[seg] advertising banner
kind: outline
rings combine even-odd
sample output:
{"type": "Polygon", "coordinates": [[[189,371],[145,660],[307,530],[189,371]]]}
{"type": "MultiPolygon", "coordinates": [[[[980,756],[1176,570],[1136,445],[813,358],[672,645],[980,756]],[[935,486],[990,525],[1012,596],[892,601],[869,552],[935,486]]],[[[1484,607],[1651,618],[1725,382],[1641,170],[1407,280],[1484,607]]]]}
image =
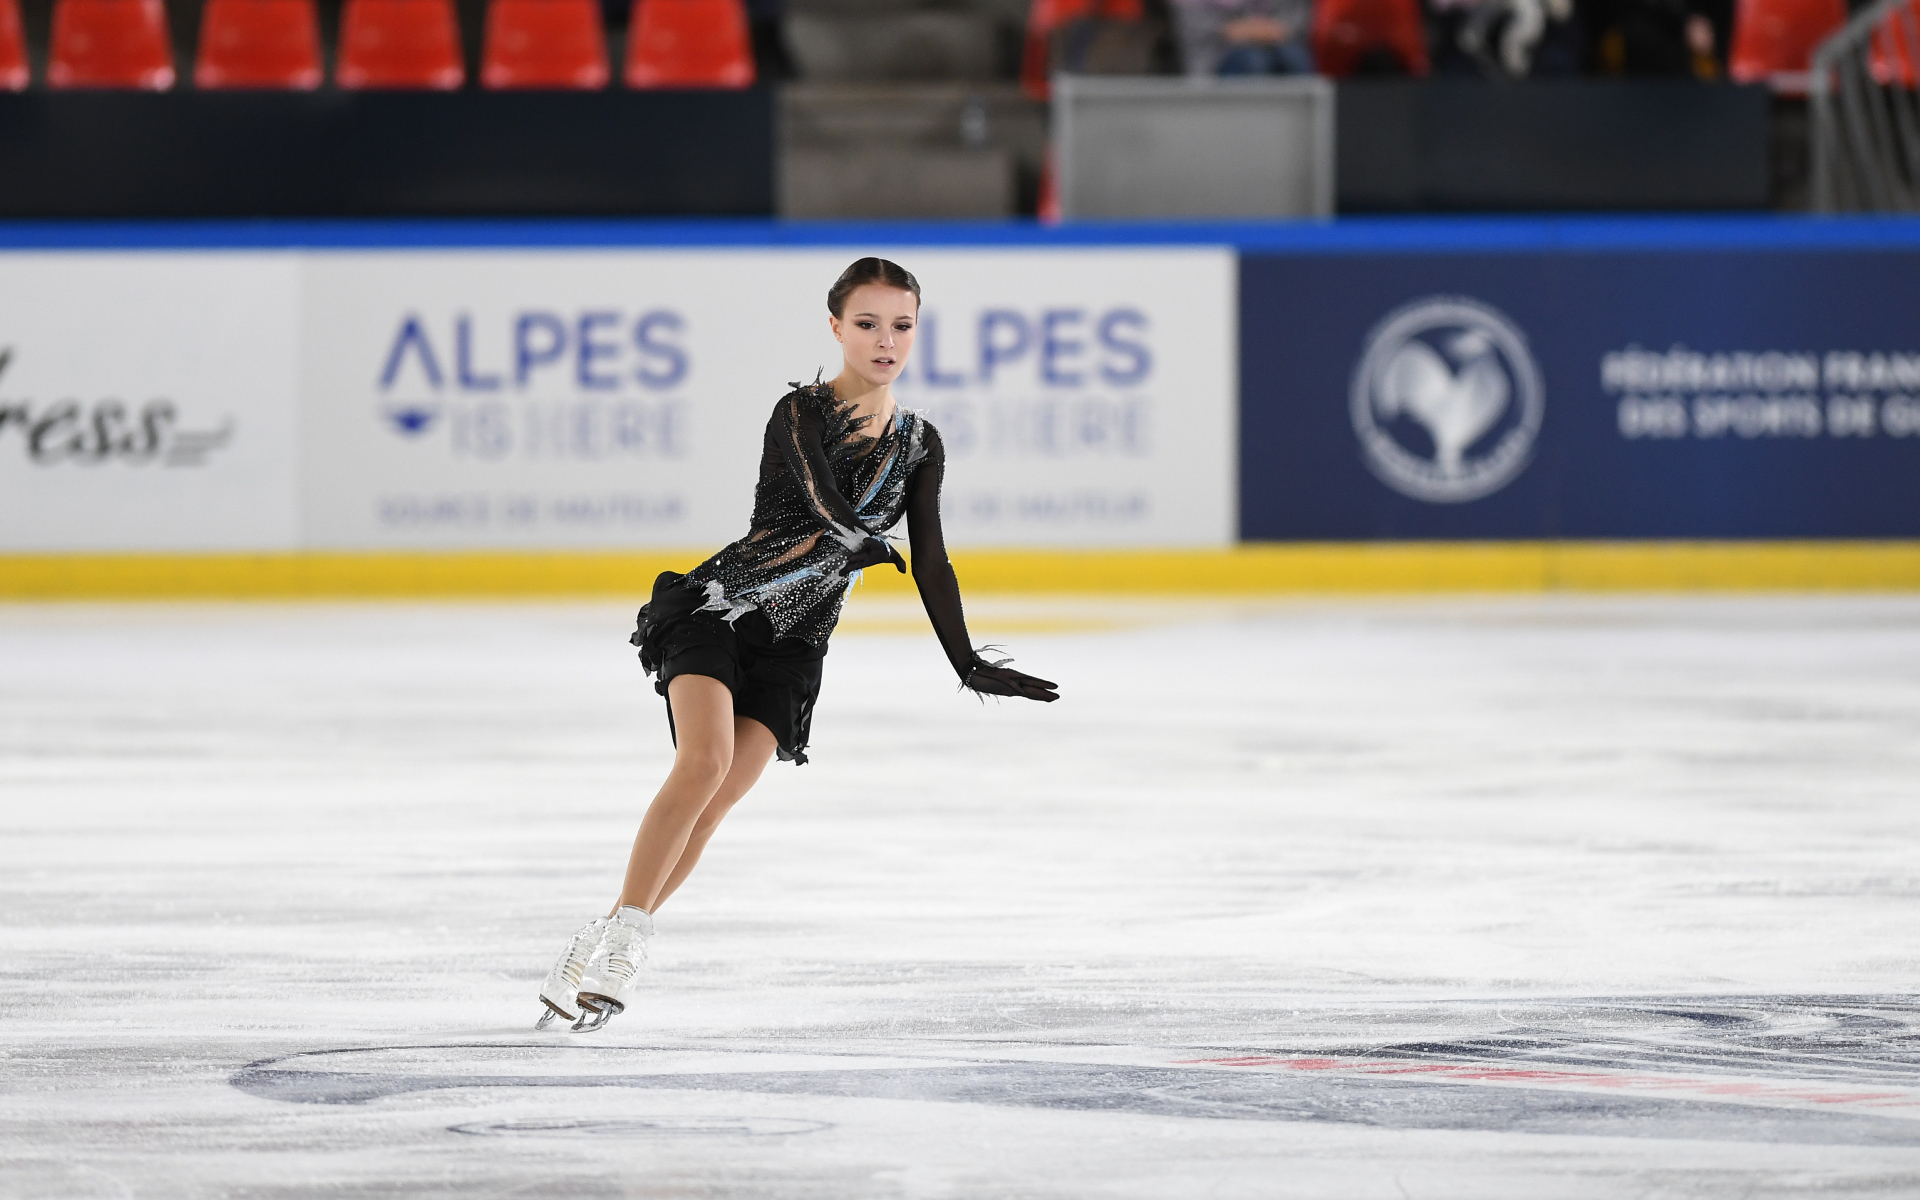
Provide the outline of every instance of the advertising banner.
{"type": "Polygon", "coordinates": [[[1560,538],[1912,538],[1920,534],[1920,253],[1884,251],[1246,256],[1241,260],[1241,536],[1257,540],[1560,538]]]}
{"type": "Polygon", "coordinates": [[[297,537],[294,441],[297,265],[290,254],[17,253],[0,256],[0,552],[291,550],[297,537]]]}
{"type": "MultiPolygon", "coordinates": [[[[819,358],[817,321],[769,321],[770,298],[736,255],[703,251],[573,252],[512,251],[314,255],[304,274],[301,436],[304,541],[328,549],[608,547],[716,545],[743,532],[757,465],[759,423],[801,361],[819,358]]],[[[778,298],[785,280],[764,280],[778,298]]]]}
{"type": "Polygon", "coordinates": [[[899,252],[927,289],[918,345],[896,395],[930,417],[943,436],[949,460],[942,515],[952,544],[980,546],[1200,546],[1229,544],[1235,538],[1236,315],[1233,253],[1224,249],[1108,249],[1083,250],[899,252]]]}
{"type": "MultiPolygon", "coordinates": [[[[950,542],[963,547],[1181,547],[1254,540],[1920,538],[1920,254],[1910,249],[1294,253],[1158,246],[873,248],[915,270],[926,290],[917,347],[897,394],[941,429],[949,454],[944,506],[950,542]]],[[[838,366],[823,295],[855,249],[702,246],[679,248],[5,253],[0,267],[0,552],[715,547],[745,532],[766,415],[790,383],[838,366]]]]}
{"type": "MultiPolygon", "coordinates": [[[[301,494],[304,544],[320,548],[716,547],[746,532],[765,421],[792,382],[837,372],[841,355],[829,332],[824,294],[854,253],[847,250],[637,250],[332,253],[306,257],[302,289],[301,494]]],[[[949,451],[944,510],[953,545],[1224,545],[1234,537],[1234,265],[1226,249],[878,250],[915,272],[926,294],[917,346],[896,395],[940,428],[949,451]]]]}

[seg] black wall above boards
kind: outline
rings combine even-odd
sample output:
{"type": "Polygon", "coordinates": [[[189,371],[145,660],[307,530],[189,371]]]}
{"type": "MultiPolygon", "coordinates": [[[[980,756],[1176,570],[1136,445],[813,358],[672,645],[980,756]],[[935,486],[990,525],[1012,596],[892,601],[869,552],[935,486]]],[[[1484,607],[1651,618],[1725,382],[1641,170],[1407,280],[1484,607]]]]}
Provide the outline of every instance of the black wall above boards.
{"type": "Polygon", "coordinates": [[[0,188],[0,217],[438,216],[477,215],[771,215],[774,201],[773,100],[766,89],[749,90],[570,92],[47,92],[0,95],[0,161],[7,163],[7,184],[0,188]]]}

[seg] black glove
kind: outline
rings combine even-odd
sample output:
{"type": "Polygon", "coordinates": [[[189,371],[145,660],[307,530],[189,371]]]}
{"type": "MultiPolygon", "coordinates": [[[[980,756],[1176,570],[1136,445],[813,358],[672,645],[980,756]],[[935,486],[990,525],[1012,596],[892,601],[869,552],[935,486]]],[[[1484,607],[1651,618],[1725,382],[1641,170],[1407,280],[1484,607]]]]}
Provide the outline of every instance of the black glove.
{"type": "Polygon", "coordinates": [[[963,678],[963,686],[979,694],[1019,697],[1044,702],[1051,702],[1058,699],[1057,684],[1013,669],[1005,665],[1010,659],[996,664],[976,656],[974,664],[963,678]]]}
{"type": "Polygon", "coordinates": [[[861,546],[850,554],[846,568],[849,573],[890,561],[900,573],[906,573],[907,566],[902,556],[890,543],[879,537],[869,537],[861,546]]]}

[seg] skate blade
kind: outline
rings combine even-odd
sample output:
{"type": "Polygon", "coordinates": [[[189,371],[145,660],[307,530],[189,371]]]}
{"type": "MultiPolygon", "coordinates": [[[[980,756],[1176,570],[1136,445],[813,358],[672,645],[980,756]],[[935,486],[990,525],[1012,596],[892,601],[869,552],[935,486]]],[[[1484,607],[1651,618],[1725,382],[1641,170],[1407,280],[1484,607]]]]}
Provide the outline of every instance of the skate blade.
{"type": "Polygon", "coordinates": [[[542,995],[541,1000],[546,1009],[534,1026],[536,1030],[544,1030],[553,1020],[557,1016],[562,1020],[570,1023],[576,1019],[576,1015],[565,1011],[542,995]]]}
{"type": "Polygon", "coordinates": [[[600,1030],[616,1015],[623,1011],[624,1006],[607,997],[581,997],[582,1015],[571,1027],[574,1032],[588,1033],[600,1030]]]}

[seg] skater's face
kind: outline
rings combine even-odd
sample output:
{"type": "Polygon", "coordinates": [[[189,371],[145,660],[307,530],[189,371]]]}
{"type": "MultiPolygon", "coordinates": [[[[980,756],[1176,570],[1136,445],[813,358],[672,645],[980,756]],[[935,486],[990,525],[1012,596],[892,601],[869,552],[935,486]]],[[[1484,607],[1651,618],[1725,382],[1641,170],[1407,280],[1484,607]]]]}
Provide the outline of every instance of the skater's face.
{"type": "Polygon", "coordinates": [[[841,315],[830,319],[832,331],[843,346],[846,367],[874,387],[887,386],[901,374],[911,350],[918,320],[918,302],[911,292],[878,284],[868,284],[855,289],[848,297],[841,315]]]}

